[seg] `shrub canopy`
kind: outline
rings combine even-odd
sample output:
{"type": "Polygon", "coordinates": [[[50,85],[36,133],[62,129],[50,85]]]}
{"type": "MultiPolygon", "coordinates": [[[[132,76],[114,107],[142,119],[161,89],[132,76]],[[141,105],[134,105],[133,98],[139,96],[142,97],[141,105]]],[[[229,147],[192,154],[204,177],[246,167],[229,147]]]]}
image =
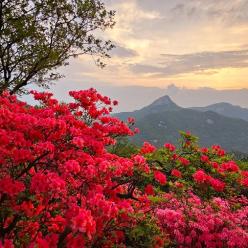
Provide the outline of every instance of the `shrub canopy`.
{"type": "Polygon", "coordinates": [[[39,105],[31,106],[4,91],[0,98],[0,247],[114,247],[191,247],[196,244],[200,247],[246,247],[248,239],[248,201],[247,197],[248,171],[244,170],[220,147],[215,145],[210,148],[200,148],[196,142],[196,138],[189,133],[182,133],[181,146],[177,148],[172,144],[166,144],[161,148],[157,148],[147,142],[140,148],[127,149],[132,152],[128,155],[116,141],[122,137],[135,134],[132,126],[134,120],[130,118],[128,125],[109,115],[112,106],[118,103],[100,94],[93,89],[69,92],[73,100],[70,104],[60,103],[49,93],[32,92],[36,100],[40,101],[39,105]]]}

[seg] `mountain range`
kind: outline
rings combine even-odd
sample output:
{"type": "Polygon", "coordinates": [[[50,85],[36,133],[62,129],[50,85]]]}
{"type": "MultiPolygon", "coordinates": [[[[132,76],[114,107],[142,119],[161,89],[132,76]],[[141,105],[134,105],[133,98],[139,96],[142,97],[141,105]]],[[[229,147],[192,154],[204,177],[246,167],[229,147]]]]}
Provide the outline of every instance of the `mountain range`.
{"type": "Polygon", "coordinates": [[[204,107],[194,107],[190,108],[192,109],[204,112],[208,111],[212,111],[221,115],[227,116],[228,117],[242,119],[248,121],[248,109],[240,107],[240,106],[233,105],[229,103],[228,103],[223,102],[214,104],[204,107]]]}
{"type": "MultiPolygon", "coordinates": [[[[115,84],[115,82],[109,83],[101,81],[92,81],[92,78],[83,77],[85,78],[78,80],[72,74],[70,82],[69,80],[63,77],[58,83],[51,85],[50,91],[54,94],[56,98],[64,102],[68,102],[72,99],[68,96],[68,92],[72,90],[80,90],[93,87],[103,95],[110,97],[112,100],[116,99],[120,103],[112,110],[116,113],[136,110],[148,105],[156,99],[165,95],[169,95],[173,101],[177,103],[179,106],[190,107],[201,107],[220,102],[226,102],[248,108],[248,88],[240,89],[217,89],[204,87],[194,88],[180,87],[173,84],[161,86],[162,87],[148,87],[135,85],[135,81],[129,85],[123,85],[115,84]]],[[[24,95],[23,98],[31,104],[33,104],[31,97],[24,95]]],[[[31,87],[27,86],[27,90],[35,89],[31,87]]],[[[41,88],[34,88],[39,91],[41,88]]],[[[64,75],[64,70],[60,72],[64,75]]],[[[80,66],[78,70],[80,71],[80,66]]]]}
{"type": "Polygon", "coordinates": [[[170,142],[177,143],[179,136],[178,130],[189,131],[194,135],[198,136],[200,145],[205,146],[210,146],[214,144],[219,144],[228,151],[236,151],[248,153],[248,109],[243,108],[227,103],[217,103],[204,107],[182,108],[172,101],[170,97],[166,95],[159,98],[151,104],[133,112],[122,112],[114,115],[125,121],[130,116],[136,119],[135,125],[140,129],[140,133],[131,138],[133,142],[140,145],[145,141],[148,141],[157,146],[161,146],[166,142],[170,142]]]}

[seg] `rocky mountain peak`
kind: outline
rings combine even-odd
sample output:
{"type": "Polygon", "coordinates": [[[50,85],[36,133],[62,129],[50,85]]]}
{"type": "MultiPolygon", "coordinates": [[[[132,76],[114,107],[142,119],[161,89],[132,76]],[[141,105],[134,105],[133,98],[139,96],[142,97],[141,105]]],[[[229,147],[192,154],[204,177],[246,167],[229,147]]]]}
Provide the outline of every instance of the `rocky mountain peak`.
{"type": "Polygon", "coordinates": [[[172,105],[176,105],[171,99],[168,95],[164,95],[166,96],[163,96],[155,100],[150,106],[160,106],[167,105],[165,106],[172,105]]]}

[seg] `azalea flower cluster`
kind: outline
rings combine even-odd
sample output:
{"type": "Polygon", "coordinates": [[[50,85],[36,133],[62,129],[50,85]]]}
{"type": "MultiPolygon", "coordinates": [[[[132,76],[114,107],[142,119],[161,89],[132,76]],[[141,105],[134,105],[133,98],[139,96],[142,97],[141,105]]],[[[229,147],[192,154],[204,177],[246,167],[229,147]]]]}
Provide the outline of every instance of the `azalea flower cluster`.
{"type": "MultiPolygon", "coordinates": [[[[167,188],[160,188],[157,192],[160,196],[160,200],[156,198],[149,198],[158,205],[155,212],[165,233],[169,234],[170,246],[183,247],[207,247],[211,248],[220,247],[238,247],[243,248],[247,247],[248,237],[248,208],[247,187],[248,171],[242,170],[236,162],[232,160],[220,146],[215,145],[210,148],[199,148],[194,137],[187,133],[182,133],[183,142],[181,148],[177,149],[173,144],[166,143],[162,149],[158,149],[151,155],[147,156],[147,160],[150,166],[160,170],[167,176],[167,188]]],[[[156,193],[151,186],[147,189],[153,197],[156,193]]]]}
{"type": "MultiPolygon", "coordinates": [[[[166,143],[163,148],[156,149],[152,154],[148,153],[146,157],[150,167],[164,173],[167,178],[168,185],[167,190],[174,191],[180,190],[181,191],[193,190],[200,196],[204,198],[210,198],[213,196],[229,197],[230,196],[241,194],[247,191],[248,181],[248,171],[242,170],[236,162],[218,145],[214,145],[210,148],[202,147],[201,149],[198,145],[195,138],[191,134],[182,132],[182,142],[181,147],[176,148],[176,146],[170,143],[166,143]]],[[[148,146],[147,142],[144,147],[148,146]]]]}
{"type": "Polygon", "coordinates": [[[218,179],[216,179],[208,175],[202,170],[199,170],[193,174],[193,177],[196,183],[200,184],[204,184],[211,185],[215,191],[216,190],[217,192],[221,192],[223,191],[225,187],[225,183],[218,179]]]}
{"type": "Polygon", "coordinates": [[[69,103],[60,103],[49,93],[32,92],[34,99],[40,102],[38,106],[31,106],[5,91],[0,97],[0,248],[26,247],[35,248],[57,247],[62,248],[104,247],[154,247],[158,248],[170,246],[189,247],[242,247],[248,242],[247,236],[248,200],[245,196],[248,189],[248,171],[244,170],[219,146],[215,145],[210,148],[200,148],[196,142],[196,138],[188,132],[182,134],[181,146],[177,147],[169,142],[161,148],[157,148],[148,142],[134,152],[124,156],[118,155],[118,142],[123,137],[134,135],[137,131],[134,126],[135,119],[129,117],[127,124],[110,115],[113,106],[119,103],[99,94],[95,89],[69,92],[73,100],[69,103]]]}
{"type": "MultiPolygon", "coordinates": [[[[0,98],[0,232],[1,238],[0,247],[36,247],[40,248],[53,247],[111,247],[123,244],[126,230],[133,228],[137,223],[137,219],[130,217],[132,213],[142,213],[142,207],[146,198],[143,193],[130,186],[129,182],[134,173],[134,169],[151,173],[145,160],[141,155],[131,158],[123,158],[108,152],[107,147],[115,144],[115,137],[125,136],[135,134],[125,123],[109,115],[111,111],[111,105],[117,105],[116,101],[112,101],[107,97],[101,95],[93,89],[69,92],[74,101],[70,103],[60,103],[49,93],[32,92],[36,101],[40,101],[40,106],[30,106],[5,92],[0,98]],[[122,182],[121,178],[129,178],[128,182],[122,182]]],[[[165,179],[158,174],[156,179],[164,183],[165,179]]]]}
{"type": "Polygon", "coordinates": [[[156,214],[166,232],[169,233],[172,243],[176,243],[177,247],[205,247],[209,248],[226,247],[230,247],[243,248],[247,247],[248,237],[248,199],[244,197],[230,198],[232,199],[225,200],[221,198],[213,198],[211,201],[207,202],[202,201],[199,197],[190,192],[182,198],[179,198],[172,194],[168,194],[164,197],[165,201],[157,211],[156,214]]]}

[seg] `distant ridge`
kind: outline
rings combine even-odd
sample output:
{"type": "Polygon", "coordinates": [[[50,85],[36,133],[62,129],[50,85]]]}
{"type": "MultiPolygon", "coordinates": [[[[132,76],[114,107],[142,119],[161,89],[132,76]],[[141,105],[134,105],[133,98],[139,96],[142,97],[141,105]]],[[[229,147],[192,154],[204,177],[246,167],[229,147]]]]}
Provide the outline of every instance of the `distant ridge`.
{"type": "Polygon", "coordinates": [[[200,138],[200,144],[206,146],[210,146],[214,144],[219,144],[229,151],[238,151],[248,153],[248,121],[244,119],[248,110],[243,108],[226,103],[219,103],[207,106],[208,107],[190,108],[183,108],[174,103],[168,95],[164,95],[153,102],[151,104],[133,112],[125,112],[114,115],[125,121],[130,115],[136,119],[136,125],[140,130],[141,133],[131,138],[136,144],[141,144],[145,141],[149,141],[157,146],[162,146],[167,141],[175,143],[179,137],[178,130],[188,130],[200,138]]]}
{"type": "Polygon", "coordinates": [[[207,107],[194,107],[190,108],[192,109],[205,112],[206,111],[212,111],[227,117],[236,118],[242,119],[248,121],[248,109],[233,105],[229,103],[223,102],[219,103],[218,103],[206,106],[207,107]]]}

